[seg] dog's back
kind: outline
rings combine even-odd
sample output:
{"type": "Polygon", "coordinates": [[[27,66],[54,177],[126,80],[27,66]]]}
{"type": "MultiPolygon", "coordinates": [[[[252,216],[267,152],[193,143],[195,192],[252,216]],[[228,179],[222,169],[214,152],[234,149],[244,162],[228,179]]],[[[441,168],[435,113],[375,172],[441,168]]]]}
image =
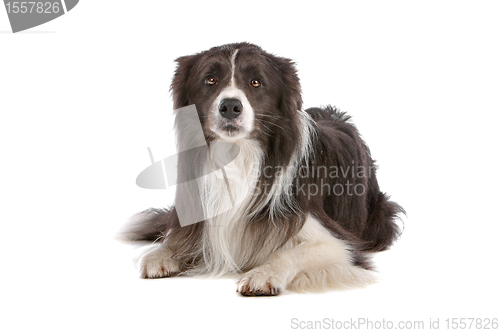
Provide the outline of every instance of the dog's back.
{"type": "MultiPolygon", "coordinates": [[[[399,228],[395,222],[399,214],[405,211],[397,204],[389,200],[388,196],[380,191],[376,177],[376,167],[368,149],[354,125],[350,121],[350,116],[334,107],[328,106],[321,108],[312,108],[305,110],[316,123],[318,130],[315,147],[315,151],[311,158],[310,164],[313,170],[317,171],[315,176],[317,184],[322,191],[321,196],[324,211],[332,220],[338,222],[344,228],[359,239],[359,249],[363,251],[383,251],[390,247],[399,235],[399,228]]],[[[337,233],[337,229],[332,232],[337,233]]]]}

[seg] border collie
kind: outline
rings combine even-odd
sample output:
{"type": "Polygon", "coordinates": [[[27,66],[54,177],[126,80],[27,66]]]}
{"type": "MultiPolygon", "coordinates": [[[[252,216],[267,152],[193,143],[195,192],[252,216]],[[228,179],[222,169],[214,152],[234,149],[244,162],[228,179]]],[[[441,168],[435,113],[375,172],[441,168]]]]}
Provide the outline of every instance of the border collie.
{"type": "MultiPolygon", "coordinates": [[[[404,210],[380,191],[375,174],[375,166],[367,147],[347,115],[332,106],[302,110],[301,88],[294,63],[290,60],[267,53],[258,46],[247,43],[235,43],[212,48],[200,53],[179,58],[171,86],[175,110],[194,104],[208,149],[219,142],[228,142],[239,146],[239,153],[225,168],[210,172],[214,166],[209,155],[178,159],[178,173],[193,172],[200,175],[197,191],[204,210],[210,212],[208,219],[182,227],[179,218],[179,204],[189,208],[192,201],[189,196],[176,195],[175,206],[167,209],[150,209],[136,215],[122,234],[128,241],[153,241],[152,245],[139,259],[141,277],[158,278],[177,275],[240,276],[236,291],[247,296],[277,295],[282,290],[305,291],[321,291],[334,288],[354,288],[364,286],[375,281],[369,258],[370,253],[388,249],[401,233],[395,221],[404,210]]],[[[189,139],[176,116],[176,124],[178,147],[189,139]]]]}

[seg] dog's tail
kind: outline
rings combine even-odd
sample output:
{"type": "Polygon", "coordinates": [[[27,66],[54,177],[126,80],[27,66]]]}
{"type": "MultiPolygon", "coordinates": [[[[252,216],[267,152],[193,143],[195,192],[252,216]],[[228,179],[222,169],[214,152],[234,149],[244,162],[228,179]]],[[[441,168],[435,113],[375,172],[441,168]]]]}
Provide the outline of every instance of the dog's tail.
{"type": "Polygon", "coordinates": [[[403,208],[396,203],[389,200],[389,197],[385,194],[380,192],[371,200],[367,225],[362,235],[362,239],[365,241],[363,250],[375,252],[387,250],[397,239],[401,235],[401,231],[395,220],[399,219],[399,214],[406,214],[403,208]]]}
{"type": "Polygon", "coordinates": [[[117,234],[117,239],[130,242],[139,241],[155,241],[164,237],[170,228],[174,225],[177,220],[177,215],[174,208],[167,209],[163,208],[159,209],[150,208],[131,217],[125,227],[117,234]]]}

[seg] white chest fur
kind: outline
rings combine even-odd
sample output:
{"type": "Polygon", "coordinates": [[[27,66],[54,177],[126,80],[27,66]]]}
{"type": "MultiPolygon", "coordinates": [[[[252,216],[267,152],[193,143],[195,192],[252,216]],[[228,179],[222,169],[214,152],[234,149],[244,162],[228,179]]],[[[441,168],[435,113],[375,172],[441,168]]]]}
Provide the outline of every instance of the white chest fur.
{"type": "MultiPolygon", "coordinates": [[[[263,152],[258,143],[252,140],[240,140],[236,143],[240,148],[240,154],[222,170],[218,170],[207,175],[200,182],[200,188],[205,216],[209,217],[205,223],[202,246],[206,272],[215,275],[223,275],[236,272],[253,256],[241,246],[244,229],[248,214],[248,207],[252,199],[259,175],[263,152]]],[[[211,167],[211,161],[207,161],[207,167],[211,167]]]]}

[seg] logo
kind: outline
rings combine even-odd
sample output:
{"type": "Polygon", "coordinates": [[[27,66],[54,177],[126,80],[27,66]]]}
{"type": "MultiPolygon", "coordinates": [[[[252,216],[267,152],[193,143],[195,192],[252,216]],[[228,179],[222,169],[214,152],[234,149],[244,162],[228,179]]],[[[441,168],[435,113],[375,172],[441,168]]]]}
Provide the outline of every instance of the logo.
{"type": "Polygon", "coordinates": [[[4,3],[13,33],[29,29],[40,25],[55,19],[65,14],[74,8],[80,0],[66,0],[22,1],[18,1],[4,0],[4,3]]]}
{"type": "Polygon", "coordinates": [[[236,205],[230,189],[226,173],[224,167],[233,161],[240,153],[239,145],[229,142],[212,142],[209,147],[206,141],[195,105],[191,105],[180,109],[175,110],[178,133],[178,153],[158,161],[154,161],[152,150],[148,148],[151,161],[151,165],[145,169],[137,176],[136,183],[139,187],[150,189],[165,189],[176,185],[175,207],[181,226],[187,226],[214,217],[222,211],[215,212],[208,207],[204,207],[200,191],[203,186],[203,178],[218,171],[224,180],[232,206],[227,208],[230,209],[236,205]],[[179,164],[184,169],[178,169],[179,164]]]}

